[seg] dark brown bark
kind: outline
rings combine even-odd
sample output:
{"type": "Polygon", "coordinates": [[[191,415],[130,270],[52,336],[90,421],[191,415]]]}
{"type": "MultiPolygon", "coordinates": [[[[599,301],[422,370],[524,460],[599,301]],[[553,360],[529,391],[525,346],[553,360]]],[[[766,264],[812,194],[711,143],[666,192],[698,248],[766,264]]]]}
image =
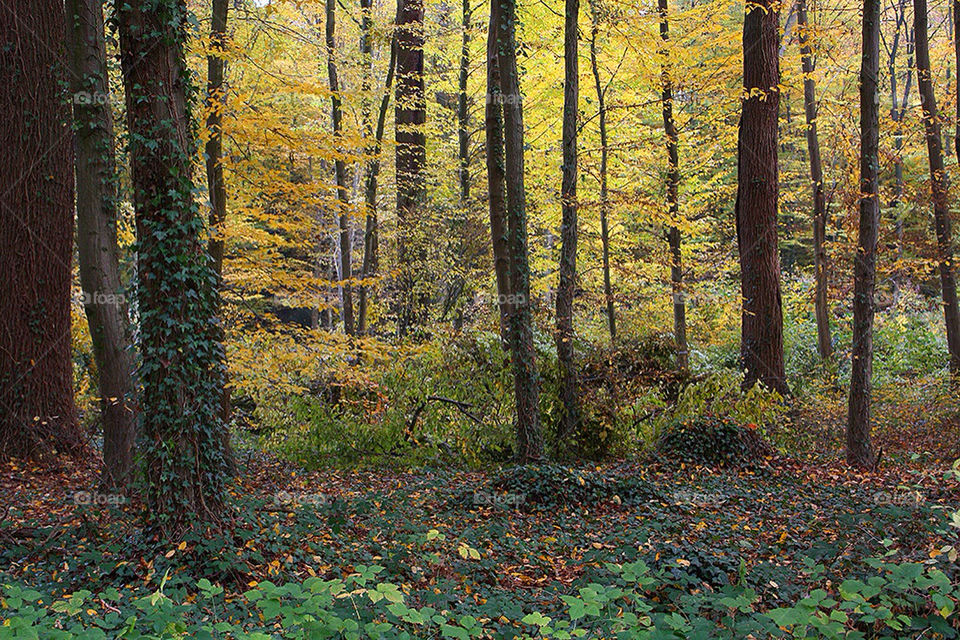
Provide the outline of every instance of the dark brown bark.
{"type": "Polygon", "coordinates": [[[876,255],[880,217],[878,171],[879,115],[878,92],[880,23],[880,0],[864,0],[860,84],[861,140],[860,175],[860,212],[858,238],[858,249],[855,260],[853,340],[851,356],[852,366],[846,437],[846,459],[849,464],[863,468],[870,468],[876,462],[870,439],[871,421],[871,386],[873,351],[873,325],[875,306],[876,255]]]}
{"type": "Polygon", "coordinates": [[[70,319],[70,296],[73,229],[73,153],[69,110],[62,87],[66,79],[64,53],[65,18],[63,3],[56,0],[37,0],[29,4],[6,0],[0,6],[0,111],[4,123],[0,137],[0,248],[0,453],[0,458],[13,457],[43,459],[62,453],[78,453],[83,445],[73,402],[70,319]]]}
{"type": "Polygon", "coordinates": [[[515,27],[517,18],[515,0],[500,0],[500,13],[496,26],[498,30],[497,54],[500,76],[500,90],[503,108],[505,175],[511,291],[513,302],[511,313],[510,334],[517,410],[518,460],[525,463],[538,460],[544,455],[539,412],[539,384],[533,339],[533,327],[530,294],[526,203],[524,185],[524,128],[516,49],[515,27]]]}
{"type": "MultiPolygon", "coordinates": [[[[912,29],[906,27],[906,0],[899,0],[896,10],[896,30],[889,50],[888,71],[890,80],[891,118],[895,124],[894,139],[894,195],[889,205],[895,216],[896,258],[898,262],[902,259],[904,226],[902,213],[898,210],[904,190],[903,163],[904,133],[904,121],[912,84],[914,60],[912,29]],[[897,75],[896,63],[901,35],[901,28],[906,32],[906,49],[908,57],[905,83],[902,99],[898,102],[897,75]]],[[[898,265],[894,270],[892,278],[894,300],[898,299],[903,274],[898,265]]]]}
{"type": "Polygon", "coordinates": [[[915,45],[917,66],[918,86],[921,99],[931,178],[931,185],[942,295],[951,372],[955,375],[960,375],[960,315],[956,281],[953,269],[954,255],[948,197],[949,187],[949,178],[944,165],[941,134],[941,125],[937,109],[934,88],[932,83],[927,26],[928,21],[926,0],[914,0],[915,45]]]}
{"type": "Polygon", "coordinates": [[[559,280],[556,296],[556,338],[560,384],[561,422],[559,428],[558,445],[562,447],[576,434],[580,424],[581,416],[574,348],[575,333],[573,320],[574,302],[577,275],[576,264],[578,225],[577,178],[578,173],[577,142],[577,119],[579,106],[578,51],[578,34],[579,0],[565,0],[564,55],[564,94],[562,127],[561,242],[559,265],[559,280]]]}
{"type": "Polygon", "coordinates": [[[471,10],[469,0],[462,0],[462,28],[461,53],[458,80],[458,103],[457,107],[458,131],[459,177],[461,206],[466,206],[470,197],[470,163],[469,146],[470,142],[467,85],[468,81],[470,58],[470,32],[471,10]]]}
{"type": "MultiPolygon", "coordinates": [[[[364,248],[362,262],[362,282],[359,288],[358,317],[358,332],[361,336],[367,332],[368,302],[370,280],[374,278],[378,269],[378,225],[377,200],[381,162],[382,144],[396,61],[396,38],[391,39],[390,55],[383,93],[380,100],[375,133],[369,123],[369,106],[365,106],[365,134],[367,138],[373,137],[374,141],[369,151],[370,155],[366,170],[364,192],[365,216],[364,248]]],[[[369,91],[373,73],[372,42],[372,0],[360,0],[363,13],[361,25],[361,53],[366,57],[365,90],[369,91]]]]}
{"type": "Polygon", "coordinates": [[[605,92],[601,82],[597,54],[597,41],[600,16],[596,1],[590,1],[591,20],[590,60],[598,104],[598,116],[601,150],[600,175],[600,213],[603,281],[608,329],[612,344],[616,339],[616,320],[611,278],[610,257],[609,222],[610,206],[608,184],[608,158],[609,154],[605,92]]]}
{"type": "Polygon", "coordinates": [[[802,70],[804,75],[804,106],[806,125],[806,139],[809,157],[811,184],[813,192],[813,232],[815,279],[815,312],[818,340],[818,351],[822,360],[828,360],[832,354],[832,343],[830,331],[828,298],[829,266],[825,247],[826,235],[826,202],[819,140],[817,128],[817,117],[818,107],[813,76],[815,66],[812,46],[810,40],[810,29],[807,17],[806,0],[798,0],[797,7],[802,70]]]}
{"type": "Polygon", "coordinates": [[[763,0],[747,6],[743,29],[744,73],[744,95],[738,138],[738,187],[736,205],[736,219],[743,303],[741,357],[745,375],[744,386],[749,387],[758,381],[782,394],[788,393],[784,368],[777,217],[779,189],[778,180],[778,116],[779,106],[778,3],[773,0],[763,0]]]}
{"type": "Polygon", "coordinates": [[[338,145],[334,166],[338,206],[340,264],[339,265],[339,276],[342,283],[342,314],[344,330],[347,335],[354,335],[354,324],[352,294],[352,238],[347,187],[348,182],[346,164],[343,158],[343,117],[338,72],[335,58],[336,44],[336,0],[326,0],[325,23],[325,41],[327,52],[327,66],[329,86],[331,94],[331,115],[334,138],[338,145]]]}
{"type": "Polygon", "coordinates": [[[117,203],[113,121],[107,75],[102,4],[99,0],[67,0],[66,6],[71,88],[74,105],[77,237],[81,286],[84,293],[84,307],[90,332],[97,371],[103,429],[103,468],[100,483],[106,488],[124,488],[131,478],[136,430],[136,390],[134,384],[134,364],[128,320],[128,309],[119,274],[119,251],[117,239],[117,203]]]}
{"type": "Polygon", "coordinates": [[[397,51],[395,105],[396,170],[398,233],[398,290],[399,302],[397,314],[398,332],[403,336],[424,320],[426,298],[422,291],[421,278],[416,275],[422,270],[425,257],[421,239],[415,231],[418,223],[426,212],[426,195],[425,171],[426,157],[425,134],[426,107],[424,89],[424,38],[423,27],[424,9],[423,0],[399,0],[397,12],[397,51]]]}
{"type": "Polygon", "coordinates": [[[503,129],[503,101],[500,89],[500,79],[498,55],[498,29],[500,5],[498,0],[491,0],[491,13],[487,44],[487,88],[485,110],[485,129],[486,163],[488,183],[489,210],[494,266],[497,288],[501,338],[506,345],[512,345],[509,337],[511,310],[510,259],[507,232],[507,209],[505,191],[505,167],[503,129]]]}
{"type": "Polygon", "coordinates": [[[175,537],[197,520],[217,520],[222,512],[224,496],[224,425],[220,412],[220,397],[223,387],[222,347],[214,327],[218,295],[215,272],[202,238],[206,225],[192,197],[192,159],[195,148],[186,98],[187,71],[183,52],[188,16],[184,0],[159,0],[149,6],[118,0],[115,5],[121,52],[138,245],[138,289],[141,399],[140,410],[147,492],[146,518],[166,537],[175,537]]]}
{"type": "MultiPolygon", "coordinates": [[[[673,114],[673,87],[668,49],[669,31],[668,0],[659,0],[658,5],[660,20],[660,35],[664,46],[662,50],[661,91],[662,112],[668,156],[668,166],[666,190],[668,210],[672,221],[679,220],[679,195],[680,173],[679,166],[678,133],[673,114]]],[[[686,328],[683,274],[680,229],[673,223],[667,232],[671,262],[671,283],[673,303],[674,335],[677,351],[677,366],[681,369],[686,369],[688,365],[688,350],[686,328]]]]}

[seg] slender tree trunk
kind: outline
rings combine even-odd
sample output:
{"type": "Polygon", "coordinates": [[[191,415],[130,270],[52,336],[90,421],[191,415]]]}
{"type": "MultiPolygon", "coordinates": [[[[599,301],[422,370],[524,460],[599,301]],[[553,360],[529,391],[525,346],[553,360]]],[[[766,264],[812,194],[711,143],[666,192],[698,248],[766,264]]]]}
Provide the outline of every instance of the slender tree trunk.
{"type": "MultiPolygon", "coordinates": [[[[211,206],[209,218],[211,233],[208,249],[211,256],[219,288],[223,289],[223,265],[225,245],[224,230],[226,219],[226,202],[227,198],[223,167],[222,128],[223,118],[222,114],[226,100],[224,80],[225,62],[223,55],[225,45],[229,0],[213,0],[211,15],[211,53],[207,56],[208,76],[206,104],[208,111],[206,126],[210,135],[205,146],[207,187],[211,206]]],[[[221,417],[228,424],[231,416],[231,387],[225,370],[221,406],[221,417]]],[[[229,429],[224,429],[224,453],[229,471],[236,473],[236,461],[231,447],[229,429]]],[[[225,339],[222,316],[218,338],[222,343],[225,339]]]]}
{"type": "Polygon", "coordinates": [[[745,375],[744,386],[749,387],[758,381],[783,394],[788,393],[784,369],[779,255],[777,227],[778,195],[778,118],[779,106],[778,3],[773,0],[763,0],[747,6],[743,29],[744,71],[744,95],[738,141],[738,187],[736,205],[736,222],[741,271],[741,286],[743,303],[741,356],[745,375]]]}
{"type": "Polygon", "coordinates": [[[469,120],[468,113],[468,81],[470,57],[470,29],[471,15],[470,0],[462,0],[462,32],[461,53],[458,80],[458,106],[457,110],[458,126],[459,177],[461,206],[467,206],[470,196],[469,120]]]}
{"type": "Polygon", "coordinates": [[[951,233],[951,223],[948,198],[949,178],[944,165],[941,138],[941,127],[932,80],[927,27],[927,0],[914,0],[915,45],[916,51],[918,86],[921,98],[931,177],[931,185],[943,303],[951,372],[956,376],[960,376],[960,315],[956,281],[953,269],[954,251],[951,233]]]}
{"type": "Polygon", "coordinates": [[[413,327],[421,324],[425,310],[426,300],[416,273],[423,268],[424,255],[421,239],[413,232],[426,213],[426,198],[425,169],[426,159],[425,130],[426,108],[424,88],[423,28],[424,10],[423,0],[399,0],[397,14],[397,42],[395,122],[398,235],[399,289],[398,332],[403,336],[413,327]]]}
{"type": "Polygon", "coordinates": [[[222,512],[225,492],[224,425],[220,412],[223,377],[222,347],[213,328],[217,306],[216,274],[202,238],[206,226],[192,196],[191,166],[195,145],[191,132],[185,86],[189,79],[183,52],[188,14],[183,0],[158,0],[150,6],[117,0],[116,9],[124,81],[138,247],[138,295],[142,393],[140,410],[147,489],[146,520],[166,537],[175,537],[198,520],[217,520],[222,512]]]}
{"type": "Polygon", "coordinates": [[[809,157],[811,181],[813,192],[813,231],[816,292],[815,297],[815,312],[818,340],[818,351],[822,361],[832,357],[832,343],[830,329],[828,296],[829,268],[825,246],[826,236],[826,204],[820,148],[817,127],[817,117],[818,107],[813,76],[815,69],[813,50],[810,39],[810,29],[807,17],[806,0],[798,0],[797,11],[801,49],[801,61],[803,74],[804,104],[806,126],[806,138],[809,157]]]}
{"type": "Polygon", "coordinates": [[[0,110],[4,124],[0,136],[0,258],[0,459],[12,457],[42,459],[61,453],[78,453],[83,446],[74,406],[70,322],[70,299],[73,222],[73,150],[70,133],[70,112],[62,89],[65,81],[63,50],[65,19],[63,3],[57,0],[36,0],[30,4],[5,1],[0,11],[0,110]]]}
{"type": "Polygon", "coordinates": [[[105,488],[125,488],[131,476],[136,429],[136,391],[133,380],[134,366],[128,320],[128,310],[120,279],[117,234],[117,205],[113,123],[107,74],[102,5],[101,0],[67,0],[67,40],[69,48],[71,90],[74,96],[74,123],[76,142],[77,238],[81,283],[84,294],[84,306],[90,331],[97,370],[103,428],[103,467],[101,482],[105,488]]]}
{"type": "MultiPolygon", "coordinates": [[[[364,189],[365,217],[364,249],[362,263],[362,281],[359,292],[358,333],[362,335],[367,332],[368,314],[368,299],[369,281],[375,276],[378,269],[378,223],[377,206],[378,184],[381,162],[382,144],[396,61],[396,35],[391,40],[390,55],[384,89],[380,101],[375,133],[369,123],[369,105],[365,114],[365,134],[367,138],[373,137],[374,143],[369,152],[371,157],[367,166],[364,189]]],[[[365,83],[367,92],[372,84],[373,67],[372,48],[372,0],[362,0],[361,4],[363,13],[362,21],[361,52],[366,58],[365,83]]]]}
{"type": "Polygon", "coordinates": [[[597,96],[601,149],[600,180],[600,213],[603,281],[608,329],[612,343],[616,342],[616,323],[610,266],[609,217],[610,207],[608,185],[608,148],[607,111],[605,101],[605,93],[600,78],[597,54],[597,41],[600,17],[596,0],[590,0],[591,16],[591,30],[590,51],[591,67],[597,96]]]}
{"type": "Polygon", "coordinates": [[[913,53],[913,40],[910,29],[906,28],[906,0],[899,0],[896,15],[896,30],[889,50],[888,69],[890,80],[891,118],[895,124],[894,139],[895,156],[894,161],[894,196],[890,203],[895,219],[896,255],[897,266],[894,270],[892,279],[894,301],[898,300],[903,276],[902,270],[899,265],[903,255],[903,218],[898,209],[902,198],[904,185],[903,172],[904,120],[912,83],[913,53]],[[907,73],[902,100],[898,103],[898,98],[896,60],[899,48],[901,28],[905,28],[907,39],[906,47],[908,56],[907,73]]]}
{"type": "Polygon", "coordinates": [[[342,107],[337,66],[335,61],[336,39],[336,0],[326,0],[325,25],[325,42],[327,50],[327,66],[329,86],[331,93],[331,108],[334,139],[338,142],[337,156],[334,163],[338,203],[340,264],[340,279],[342,283],[342,312],[345,334],[354,335],[354,324],[352,294],[352,239],[347,186],[348,181],[346,165],[343,156],[343,122],[342,107]]]}
{"type": "Polygon", "coordinates": [[[576,264],[578,225],[577,178],[578,171],[577,142],[577,119],[579,108],[578,34],[579,0],[565,0],[564,57],[564,95],[562,133],[561,240],[559,267],[559,282],[556,295],[556,338],[560,384],[561,423],[559,427],[558,446],[564,447],[576,433],[580,425],[581,415],[574,347],[575,334],[573,318],[577,273],[576,264]]]}
{"type": "MultiPolygon", "coordinates": [[[[673,114],[673,104],[671,66],[669,58],[669,13],[668,0],[659,0],[658,6],[660,18],[660,34],[663,45],[662,49],[661,92],[662,111],[669,163],[666,189],[668,209],[672,221],[679,220],[679,192],[680,174],[679,167],[678,134],[673,114]]],[[[671,261],[671,275],[674,321],[674,337],[677,349],[677,364],[680,369],[686,369],[688,365],[688,350],[686,328],[683,274],[680,230],[675,223],[670,226],[668,233],[671,261]]]]}
{"type": "Polygon", "coordinates": [[[503,97],[500,90],[500,79],[498,53],[498,29],[500,10],[500,0],[491,0],[491,12],[487,44],[487,91],[485,109],[485,136],[489,202],[489,212],[495,273],[497,288],[501,338],[506,345],[512,345],[510,338],[510,318],[512,314],[510,272],[510,258],[507,231],[507,208],[505,192],[505,168],[503,126],[503,97]]]}
{"type": "Polygon", "coordinates": [[[510,330],[517,410],[518,458],[521,462],[536,461],[542,457],[543,445],[539,415],[539,384],[533,339],[533,327],[530,294],[526,205],[524,185],[524,132],[522,106],[516,51],[516,0],[500,0],[500,13],[498,21],[498,56],[504,125],[505,176],[511,289],[513,300],[510,330]]]}
{"type": "Polygon", "coordinates": [[[878,90],[880,23],[880,0],[865,0],[863,12],[860,85],[861,138],[860,177],[860,214],[858,238],[858,249],[855,260],[854,310],[851,380],[846,438],[846,459],[849,464],[863,468],[871,468],[876,462],[870,439],[871,421],[871,386],[873,351],[873,331],[876,260],[880,210],[879,205],[878,164],[879,122],[878,90]]]}

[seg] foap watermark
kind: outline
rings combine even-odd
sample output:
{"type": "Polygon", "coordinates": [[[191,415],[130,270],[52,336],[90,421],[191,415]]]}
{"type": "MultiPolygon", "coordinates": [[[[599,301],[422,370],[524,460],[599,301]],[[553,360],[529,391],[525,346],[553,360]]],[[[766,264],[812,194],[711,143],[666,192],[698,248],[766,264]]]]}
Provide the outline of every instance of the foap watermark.
{"type": "Polygon", "coordinates": [[[77,91],[72,96],[72,102],[76,105],[110,105],[114,99],[112,93],[97,92],[77,91]]]}
{"type": "Polygon", "coordinates": [[[520,94],[512,94],[490,93],[486,93],[486,101],[488,104],[511,105],[521,104],[525,98],[520,94]]]}
{"type": "Polygon", "coordinates": [[[74,294],[74,301],[78,304],[85,306],[112,306],[117,307],[127,305],[127,300],[124,294],[120,293],[97,291],[80,291],[74,294]]]}
{"type": "Polygon", "coordinates": [[[514,493],[510,492],[504,493],[497,493],[481,491],[475,491],[473,494],[473,503],[477,505],[492,506],[490,505],[518,506],[526,501],[526,493],[514,493]]]}
{"type": "Polygon", "coordinates": [[[72,494],[72,502],[78,506],[98,506],[111,507],[120,506],[127,503],[127,497],[121,494],[107,493],[101,493],[98,491],[78,491],[72,494]]]}
{"type": "Polygon", "coordinates": [[[322,493],[296,492],[279,491],[274,496],[274,503],[279,506],[289,506],[295,504],[317,506],[331,504],[336,500],[335,496],[322,493]]]}
{"type": "Polygon", "coordinates": [[[475,304],[482,306],[491,305],[511,305],[516,306],[525,304],[527,299],[523,294],[499,294],[495,296],[491,296],[481,293],[477,293],[474,299],[475,304]]]}
{"type": "Polygon", "coordinates": [[[900,489],[900,490],[877,491],[873,496],[873,503],[880,505],[891,505],[915,507],[922,505],[925,501],[923,494],[915,490],[900,489]]]}

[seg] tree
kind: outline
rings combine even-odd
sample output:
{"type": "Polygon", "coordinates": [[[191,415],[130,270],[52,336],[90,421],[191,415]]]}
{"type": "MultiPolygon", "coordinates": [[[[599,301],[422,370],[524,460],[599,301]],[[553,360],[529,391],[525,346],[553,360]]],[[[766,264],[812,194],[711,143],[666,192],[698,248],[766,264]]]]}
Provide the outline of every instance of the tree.
{"type": "MultiPolygon", "coordinates": [[[[895,124],[894,141],[894,194],[889,205],[895,216],[896,244],[896,257],[899,262],[903,255],[903,240],[904,226],[902,213],[898,211],[904,189],[903,160],[904,138],[904,120],[909,103],[914,62],[913,57],[913,39],[911,29],[906,29],[907,72],[902,98],[898,99],[896,60],[898,54],[901,31],[906,25],[906,0],[899,0],[896,9],[895,33],[888,51],[888,72],[890,80],[891,118],[895,124]]],[[[894,297],[898,296],[902,277],[901,271],[898,267],[893,274],[894,297]]]]}
{"type": "Polygon", "coordinates": [[[875,309],[876,256],[879,225],[879,193],[878,170],[879,118],[878,92],[880,21],[880,0],[865,0],[863,12],[860,84],[860,126],[861,130],[860,175],[860,205],[858,243],[855,265],[853,338],[851,382],[849,395],[846,437],[846,459],[849,464],[863,468],[871,468],[876,462],[870,439],[871,419],[871,384],[873,353],[873,324],[875,309]]]}
{"type": "Polygon", "coordinates": [[[513,344],[510,338],[511,299],[510,258],[507,231],[507,214],[503,125],[503,98],[500,88],[500,75],[498,54],[499,44],[499,25],[500,0],[491,0],[491,10],[486,51],[487,62],[486,67],[485,131],[486,161],[488,184],[488,202],[495,276],[497,288],[501,339],[509,346],[513,344]]]}
{"type": "Polygon", "coordinates": [[[457,104],[459,177],[461,206],[466,207],[470,197],[469,115],[468,108],[468,83],[470,59],[470,25],[472,13],[470,6],[470,0],[462,0],[462,6],[461,27],[462,31],[461,52],[458,77],[458,100],[457,104]]]}
{"type": "Polygon", "coordinates": [[[603,284],[608,328],[612,344],[616,339],[616,319],[611,279],[610,260],[609,223],[610,204],[608,184],[608,172],[609,154],[607,122],[606,92],[601,82],[597,54],[597,44],[600,16],[597,0],[590,0],[591,22],[590,57],[598,106],[598,116],[601,150],[600,173],[600,211],[603,284]]]}
{"type": "Polygon", "coordinates": [[[4,155],[0,165],[0,326],[0,458],[16,457],[42,459],[61,453],[78,453],[83,446],[74,405],[71,357],[70,298],[73,219],[73,150],[69,128],[70,113],[61,88],[66,79],[62,55],[65,30],[64,4],[55,0],[38,0],[25,6],[6,5],[0,13],[0,108],[5,122],[0,138],[4,155]]]}
{"type": "Polygon", "coordinates": [[[564,91],[562,132],[561,245],[559,264],[559,282],[556,295],[556,338],[560,384],[561,422],[558,439],[561,446],[573,436],[579,427],[581,416],[574,348],[575,333],[573,323],[574,299],[577,277],[576,262],[578,231],[577,174],[577,118],[579,110],[578,49],[578,36],[579,0],[565,0],[564,55],[564,91]]]}
{"type": "Polygon", "coordinates": [[[779,57],[778,52],[779,3],[773,0],[762,0],[747,5],[743,29],[743,72],[744,92],[738,138],[738,183],[736,205],[736,224],[741,271],[742,313],[741,359],[745,374],[744,386],[749,387],[758,381],[783,394],[788,393],[783,358],[783,328],[777,224],[779,187],[778,174],[779,57]]]}
{"type": "Polygon", "coordinates": [[[183,60],[188,14],[183,0],[159,0],[149,3],[134,3],[118,0],[115,7],[120,42],[137,231],[139,332],[141,359],[139,377],[142,387],[140,422],[147,489],[147,524],[172,538],[199,519],[217,520],[224,502],[224,424],[219,411],[223,382],[223,356],[216,323],[217,277],[203,241],[204,221],[192,197],[191,162],[195,145],[187,106],[188,71],[183,60]]]}
{"type": "Polygon", "coordinates": [[[414,232],[415,224],[425,214],[426,192],[425,176],[426,154],[425,136],[426,106],[424,90],[424,36],[423,29],[424,9],[423,0],[399,0],[397,11],[397,49],[395,105],[395,132],[396,144],[395,159],[397,192],[399,295],[398,330],[401,336],[420,323],[426,301],[418,290],[418,279],[414,273],[423,267],[424,257],[419,240],[414,232]]]}
{"type": "Polygon", "coordinates": [[[497,52],[500,92],[503,108],[504,134],[505,183],[511,295],[512,299],[510,325],[511,352],[514,372],[518,439],[518,460],[522,462],[536,461],[542,457],[543,445],[539,416],[539,384],[533,339],[533,327],[530,294],[530,275],[527,230],[527,217],[524,184],[524,134],[522,102],[516,53],[516,0],[493,0],[500,2],[499,15],[491,27],[497,29],[497,52]]]}
{"type": "MultiPolygon", "coordinates": [[[[343,148],[338,148],[334,166],[338,206],[340,263],[339,275],[342,282],[342,304],[344,331],[349,335],[354,334],[354,325],[351,283],[352,275],[352,238],[347,187],[347,174],[343,148]]],[[[343,117],[337,66],[335,58],[336,42],[336,7],[335,0],[326,0],[325,23],[325,41],[327,52],[327,65],[329,86],[331,95],[331,115],[334,139],[343,144],[343,117]]]]}
{"type": "Polygon", "coordinates": [[[818,341],[818,351],[822,360],[828,360],[832,354],[832,342],[830,332],[828,297],[829,267],[825,248],[826,234],[826,202],[819,139],[817,128],[817,106],[814,77],[815,65],[810,28],[807,16],[806,0],[798,0],[797,7],[804,93],[804,108],[806,125],[806,136],[813,193],[813,237],[816,292],[815,297],[815,313],[818,341]]]}
{"type": "Polygon", "coordinates": [[[117,203],[113,121],[107,75],[102,4],[99,0],[66,0],[71,89],[74,99],[77,242],[84,307],[90,332],[97,373],[103,429],[103,469],[101,481],[105,488],[123,488],[131,478],[136,430],[136,391],[134,383],[134,363],[128,320],[128,309],[120,280],[117,232],[117,203]]]}
{"type": "Polygon", "coordinates": [[[660,34],[662,42],[661,98],[663,119],[669,162],[666,187],[668,211],[672,222],[667,234],[670,249],[671,265],[671,276],[674,318],[674,337],[677,349],[678,368],[686,369],[688,365],[688,354],[681,243],[681,235],[676,223],[679,219],[679,199],[678,195],[680,179],[678,145],[679,141],[677,129],[673,114],[673,87],[668,47],[669,39],[668,0],[659,0],[658,6],[660,18],[660,34]]]}
{"type": "Polygon", "coordinates": [[[918,86],[920,93],[931,178],[931,185],[942,295],[951,372],[956,376],[960,376],[960,316],[956,280],[953,270],[954,250],[952,240],[948,197],[949,181],[944,164],[941,137],[941,127],[932,80],[927,27],[928,18],[926,0],[914,0],[914,23],[918,86]]]}

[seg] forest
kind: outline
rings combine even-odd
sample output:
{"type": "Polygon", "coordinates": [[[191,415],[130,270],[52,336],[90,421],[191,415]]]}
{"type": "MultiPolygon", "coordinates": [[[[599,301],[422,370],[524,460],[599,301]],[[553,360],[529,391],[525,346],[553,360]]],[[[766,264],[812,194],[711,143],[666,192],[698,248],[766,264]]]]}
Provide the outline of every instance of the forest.
{"type": "Polygon", "coordinates": [[[960,639],[960,345],[955,226],[960,212],[960,0],[27,0],[0,0],[0,346],[0,639],[538,638],[639,639],[960,639]]]}

